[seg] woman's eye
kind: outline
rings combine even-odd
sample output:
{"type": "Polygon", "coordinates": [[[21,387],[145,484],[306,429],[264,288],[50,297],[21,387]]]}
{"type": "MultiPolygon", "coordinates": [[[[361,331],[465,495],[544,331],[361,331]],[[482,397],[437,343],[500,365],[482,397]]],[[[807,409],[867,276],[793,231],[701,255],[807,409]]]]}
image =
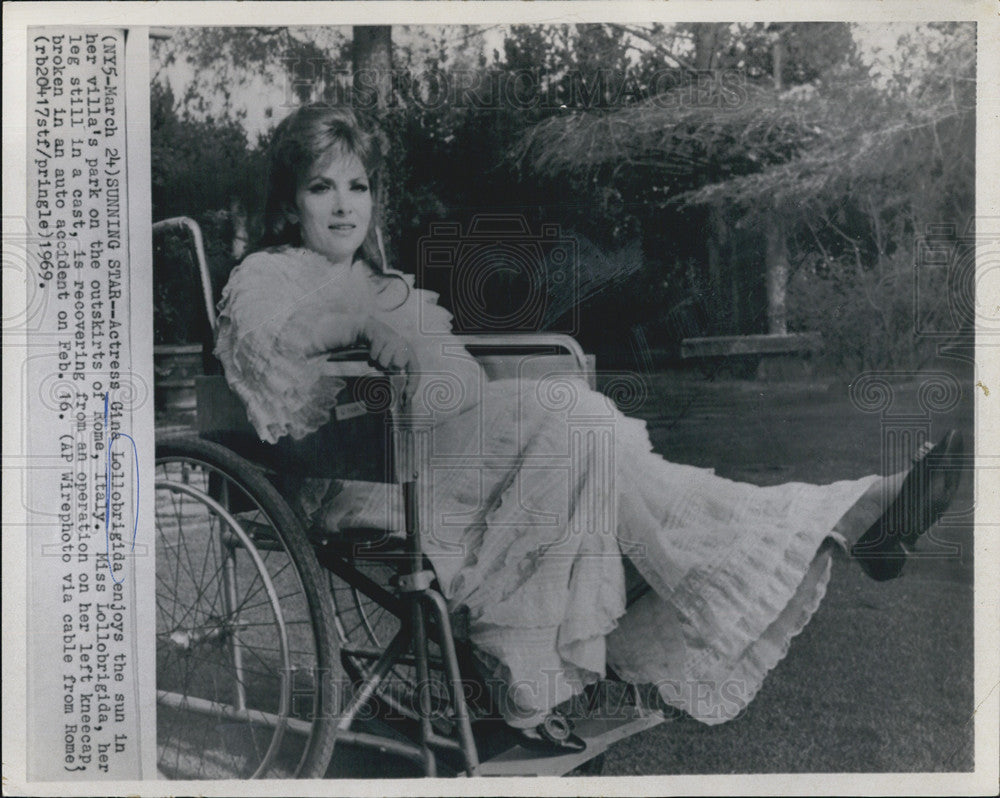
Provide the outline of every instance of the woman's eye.
{"type": "Polygon", "coordinates": [[[357,183],[352,186],[352,190],[360,192],[368,192],[368,184],[357,183]]]}
{"type": "Polygon", "coordinates": [[[323,193],[328,187],[327,183],[318,183],[310,186],[309,189],[310,193],[316,194],[323,193]]]}

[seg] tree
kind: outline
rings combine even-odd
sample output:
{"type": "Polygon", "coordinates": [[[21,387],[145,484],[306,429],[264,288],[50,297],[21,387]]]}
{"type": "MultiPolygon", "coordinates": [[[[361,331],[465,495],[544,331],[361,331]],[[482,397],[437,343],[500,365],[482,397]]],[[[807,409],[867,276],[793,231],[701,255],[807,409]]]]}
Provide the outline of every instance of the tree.
{"type": "Polygon", "coordinates": [[[391,26],[354,26],[352,30],[353,76],[354,87],[359,96],[355,99],[364,107],[385,108],[389,101],[392,88],[392,51],[391,26]]]}
{"type": "MultiPolygon", "coordinates": [[[[923,25],[894,52],[901,63],[894,73],[876,80],[854,50],[841,45],[848,26],[827,24],[750,26],[721,38],[719,29],[691,28],[688,50],[702,66],[710,32],[725,50],[712,63],[737,66],[749,79],[735,94],[720,86],[696,103],[681,89],[607,113],[579,111],[544,120],[531,128],[512,150],[512,158],[527,171],[570,181],[581,190],[615,190],[628,205],[657,206],[667,213],[692,214],[710,229],[706,271],[716,294],[723,297],[715,329],[753,331],[753,307],[740,306],[746,296],[769,312],[769,330],[780,333],[786,326],[782,286],[786,275],[815,262],[818,251],[826,263],[841,263],[853,270],[855,286],[871,285],[862,301],[882,307],[890,300],[870,273],[897,274],[925,223],[943,218],[966,219],[971,212],[975,85],[975,33],[972,25],[923,25]],[[760,289],[740,277],[741,257],[749,249],[759,251],[760,289]]],[[[886,340],[910,341],[906,329],[892,330],[896,311],[878,311],[886,340]]],[[[661,229],[669,222],[663,216],[652,222],[661,229]]],[[[898,357],[883,348],[877,357],[898,357]]],[[[837,326],[836,318],[813,322],[837,326]]],[[[793,313],[795,324],[803,324],[802,313],[793,313]]]]}
{"type": "MultiPolygon", "coordinates": [[[[252,161],[259,157],[280,107],[315,100],[337,102],[344,96],[331,88],[356,64],[372,78],[392,74],[391,92],[361,81],[356,87],[381,118],[393,152],[388,162],[387,253],[395,264],[412,270],[419,240],[434,219],[467,224],[474,212],[503,210],[522,214],[530,225],[556,221],[564,231],[583,230],[605,255],[642,241],[642,268],[632,279],[604,292],[587,313],[609,332],[627,323],[663,324],[664,309],[691,292],[710,298],[713,330],[753,332],[782,329],[780,288],[786,268],[795,290],[785,303],[788,330],[829,323],[799,314],[802,292],[839,270],[842,285],[868,286],[860,301],[881,303],[879,284],[871,275],[897,269],[925,220],[960,217],[971,205],[975,32],[966,25],[920,25],[872,72],[853,49],[851,27],[841,23],[705,24],[638,27],[618,24],[510,27],[491,59],[484,49],[484,32],[475,27],[183,29],[167,44],[157,44],[159,64],[187,62],[190,81],[176,91],[175,112],[193,122],[232,120],[248,131],[246,144],[231,142],[252,161]],[[770,303],[765,263],[772,267],[770,303]],[[470,101],[460,87],[476,85],[470,101]]],[[[219,190],[245,190],[245,208],[253,207],[260,174],[246,169],[247,185],[229,180],[233,160],[209,147],[200,174],[228,176],[189,197],[199,208],[228,211],[219,190]]]]}

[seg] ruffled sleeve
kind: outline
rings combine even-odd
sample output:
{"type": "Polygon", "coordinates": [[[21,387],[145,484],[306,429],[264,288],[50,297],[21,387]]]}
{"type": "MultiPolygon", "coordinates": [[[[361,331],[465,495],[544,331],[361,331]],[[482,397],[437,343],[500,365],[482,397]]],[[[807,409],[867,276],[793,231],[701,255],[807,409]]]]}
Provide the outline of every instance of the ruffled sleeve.
{"type": "Polygon", "coordinates": [[[381,288],[377,289],[373,297],[373,310],[398,331],[405,331],[418,333],[424,336],[445,337],[457,340],[452,331],[452,314],[438,303],[439,294],[433,291],[415,288],[415,275],[387,268],[385,273],[387,277],[396,279],[380,280],[381,288]]]}
{"type": "Polygon", "coordinates": [[[411,412],[433,418],[435,423],[439,423],[480,403],[486,378],[477,360],[467,351],[460,338],[452,332],[452,314],[438,303],[439,295],[435,292],[414,287],[414,275],[388,270],[387,275],[398,277],[403,280],[381,281],[382,288],[373,297],[373,316],[385,322],[415,345],[419,369],[419,381],[413,399],[411,412]],[[404,281],[407,291],[402,291],[404,281]]]}
{"type": "Polygon", "coordinates": [[[297,440],[324,425],[346,382],[325,370],[327,352],[314,350],[307,332],[321,320],[326,329],[342,330],[343,347],[355,343],[365,317],[362,308],[351,306],[349,293],[343,291],[343,307],[336,307],[336,277],[313,274],[293,251],[255,252],[233,271],[219,303],[219,318],[215,353],[222,363],[229,384],[245,405],[248,417],[261,439],[273,443],[286,434],[297,440]]]}

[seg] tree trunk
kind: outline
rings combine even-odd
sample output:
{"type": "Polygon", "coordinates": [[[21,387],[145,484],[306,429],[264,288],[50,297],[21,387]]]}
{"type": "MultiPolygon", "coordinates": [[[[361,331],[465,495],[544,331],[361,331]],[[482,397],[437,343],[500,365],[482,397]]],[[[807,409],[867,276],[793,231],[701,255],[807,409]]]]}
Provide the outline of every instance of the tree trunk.
{"type": "Polygon", "coordinates": [[[734,334],[740,332],[740,266],[735,259],[734,244],[728,227],[726,214],[720,207],[713,207],[709,210],[708,223],[708,275],[709,289],[706,303],[712,326],[712,334],[734,334]]]}
{"type": "Polygon", "coordinates": [[[230,215],[233,231],[233,238],[231,246],[231,254],[236,261],[241,260],[249,245],[248,221],[247,214],[238,198],[233,198],[230,203],[230,215]]]}
{"type": "MultiPolygon", "coordinates": [[[[364,110],[381,112],[390,105],[392,91],[392,51],[391,26],[354,26],[352,30],[352,43],[354,103],[355,107],[364,110]]],[[[384,236],[392,214],[389,202],[389,191],[384,184],[376,200],[378,204],[374,218],[382,220],[379,227],[384,236]]],[[[392,241],[386,240],[386,261],[381,267],[388,269],[394,262],[392,241]]],[[[392,179],[390,175],[394,170],[390,167],[383,178],[387,183],[392,179]]]]}
{"type": "Polygon", "coordinates": [[[772,72],[774,87],[776,91],[782,91],[783,87],[782,73],[783,69],[784,51],[784,47],[780,31],[778,37],[775,41],[772,53],[772,72]]]}
{"type": "Polygon", "coordinates": [[[692,27],[694,31],[695,45],[695,68],[700,71],[712,70],[715,64],[720,30],[724,27],[722,23],[694,23],[692,27]]]}
{"type": "Polygon", "coordinates": [[[727,265],[724,248],[726,239],[723,214],[719,208],[712,206],[708,212],[707,248],[708,260],[708,283],[709,289],[705,304],[711,320],[718,325],[718,321],[722,316],[722,304],[721,299],[727,294],[728,286],[723,279],[727,269],[727,265]]]}
{"type": "Polygon", "coordinates": [[[355,101],[365,109],[385,108],[389,103],[391,87],[392,53],[391,26],[353,26],[353,84],[358,96],[355,101]]]}
{"type": "Polygon", "coordinates": [[[772,211],[766,226],[766,256],[768,332],[772,334],[787,334],[786,298],[789,266],[787,247],[782,223],[776,211],[772,211]]]}

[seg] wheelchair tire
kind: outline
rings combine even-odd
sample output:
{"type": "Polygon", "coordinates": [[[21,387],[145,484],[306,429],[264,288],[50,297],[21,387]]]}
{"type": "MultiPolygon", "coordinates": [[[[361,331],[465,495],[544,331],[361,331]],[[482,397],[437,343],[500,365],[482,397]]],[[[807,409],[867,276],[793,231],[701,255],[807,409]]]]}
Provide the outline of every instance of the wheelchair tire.
{"type": "Polygon", "coordinates": [[[190,435],[156,442],[157,734],[158,766],[162,774],[176,779],[324,777],[334,750],[339,699],[336,685],[338,640],[333,605],[325,578],[299,519],[260,469],[224,447],[190,435]]]}

